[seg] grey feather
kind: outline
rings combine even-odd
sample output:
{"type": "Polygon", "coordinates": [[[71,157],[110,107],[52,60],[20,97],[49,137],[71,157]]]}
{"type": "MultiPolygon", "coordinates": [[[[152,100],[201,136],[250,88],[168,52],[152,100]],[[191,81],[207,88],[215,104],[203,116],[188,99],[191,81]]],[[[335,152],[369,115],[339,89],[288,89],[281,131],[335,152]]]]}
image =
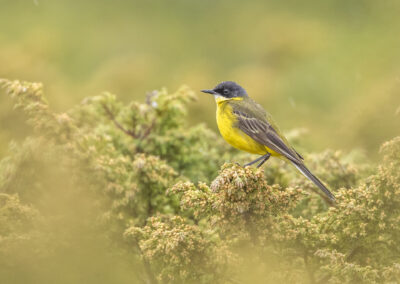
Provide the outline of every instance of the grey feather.
{"type": "Polygon", "coordinates": [[[237,127],[246,134],[259,143],[266,146],[275,152],[280,154],[290,161],[298,170],[324,192],[331,202],[334,202],[335,198],[333,194],[329,190],[319,179],[310,172],[303,162],[303,157],[293,148],[290,145],[286,139],[281,133],[269,114],[259,105],[248,97],[239,103],[235,102],[236,101],[229,102],[237,119],[237,127]]]}

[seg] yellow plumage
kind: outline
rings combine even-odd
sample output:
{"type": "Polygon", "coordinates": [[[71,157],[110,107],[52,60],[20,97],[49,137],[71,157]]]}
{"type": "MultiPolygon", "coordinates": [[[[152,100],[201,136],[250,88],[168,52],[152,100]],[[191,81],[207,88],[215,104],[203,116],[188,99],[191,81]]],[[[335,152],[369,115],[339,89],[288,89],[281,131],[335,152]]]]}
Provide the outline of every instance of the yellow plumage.
{"type": "Polygon", "coordinates": [[[305,176],[310,180],[325,193],[324,197],[328,198],[329,202],[334,202],[335,197],[323,183],[315,176],[311,172],[305,165],[303,161],[303,157],[291,146],[271,117],[263,108],[249,97],[244,89],[234,82],[230,81],[219,83],[213,90],[201,90],[205,93],[213,94],[217,104],[216,120],[219,130],[224,139],[231,145],[236,148],[253,154],[257,154],[262,156],[244,166],[247,166],[259,162],[258,167],[262,166],[271,156],[276,156],[291,163],[305,176]]]}
{"type": "MultiPolygon", "coordinates": [[[[269,152],[272,156],[282,156],[264,145],[257,142],[252,138],[236,127],[237,119],[235,115],[233,114],[232,107],[226,102],[230,101],[222,98],[216,98],[217,107],[216,116],[217,124],[220,132],[223,137],[229,144],[238,149],[254,154],[264,155],[269,152]]],[[[243,100],[243,98],[234,98],[233,100],[243,100]]]]}

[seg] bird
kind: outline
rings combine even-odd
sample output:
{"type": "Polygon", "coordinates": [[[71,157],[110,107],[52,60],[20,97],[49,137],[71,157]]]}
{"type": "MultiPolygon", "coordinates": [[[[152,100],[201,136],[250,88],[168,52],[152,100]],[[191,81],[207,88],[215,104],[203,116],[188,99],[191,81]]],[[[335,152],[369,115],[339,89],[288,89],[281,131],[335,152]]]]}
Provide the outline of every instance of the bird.
{"type": "Polygon", "coordinates": [[[257,168],[261,167],[271,156],[279,158],[289,162],[306,177],[310,180],[323,192],[322,196],[331,203],[335,203],[335,197],[331,192],[306,166],[304,162],[304,158],[291,146],[274,121],[271,115],[259,104],[249,97],[245,89],[233,81],[224,81],[212,89],[201,90],[201,92],[210,94],[214,96],[217,106],[216,117],[218,128],[223,138],[232,146],[240,150],[261,156],[244,166],[245,167],[258,163],[257,168]]]}

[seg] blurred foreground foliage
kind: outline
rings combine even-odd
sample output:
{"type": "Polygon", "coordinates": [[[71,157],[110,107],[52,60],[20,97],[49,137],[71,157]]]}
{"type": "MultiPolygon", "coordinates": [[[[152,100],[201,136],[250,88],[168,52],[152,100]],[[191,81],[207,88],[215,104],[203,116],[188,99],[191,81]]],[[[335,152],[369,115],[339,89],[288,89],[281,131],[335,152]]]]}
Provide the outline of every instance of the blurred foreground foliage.
{"type": "Polygon", "coordinates": [[[306,156],[309,165],[335,192],[338,201],[336,207],[329,207],[314,193],[312,185],[288,166],[278,161],[270,161],[264,169],[244,168],[232,162],[249,160],[249,156],[232,151],[214,132],[202,125],[189,127],[186,122],[187,104],[196,98],[187,86],[170,95],[166,90],[149,93],[145,103],[134,102],[124,105],[109,93],[88,99],[65,113],[54,113],[43,97],[42,84],[1,80],[0,86],[13,100],[15,107],[22,110],[34,132],[22,143],[11,142],[8,154],[0,163],[0,282],[5,283],[346,283],[396,283],[400,278],[400,136],[387,142],[381,148],[382,162],[377,166],[371,166],[356,151],[346,155],[331,150],[306,156]]]}

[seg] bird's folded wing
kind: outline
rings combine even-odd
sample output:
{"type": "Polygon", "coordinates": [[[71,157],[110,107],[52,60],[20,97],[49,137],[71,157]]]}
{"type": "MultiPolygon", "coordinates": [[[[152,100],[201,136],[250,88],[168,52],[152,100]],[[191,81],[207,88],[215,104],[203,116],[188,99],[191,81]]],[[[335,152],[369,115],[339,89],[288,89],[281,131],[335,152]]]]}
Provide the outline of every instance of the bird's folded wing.
{"type": "Polygon", "coordinates": [[[253,117],[247,113],[237,110],[233,110],[234,113],[238,120],[238,125],[237,125],[239,129],[259,143],[264,145],[276,152],[284,156],[293,162],[298,163],[302,163],[300,155],[293,149],[285,143],[284,139],[281,138],[280,135],[266,119],[265,120],[253,117]]]}

